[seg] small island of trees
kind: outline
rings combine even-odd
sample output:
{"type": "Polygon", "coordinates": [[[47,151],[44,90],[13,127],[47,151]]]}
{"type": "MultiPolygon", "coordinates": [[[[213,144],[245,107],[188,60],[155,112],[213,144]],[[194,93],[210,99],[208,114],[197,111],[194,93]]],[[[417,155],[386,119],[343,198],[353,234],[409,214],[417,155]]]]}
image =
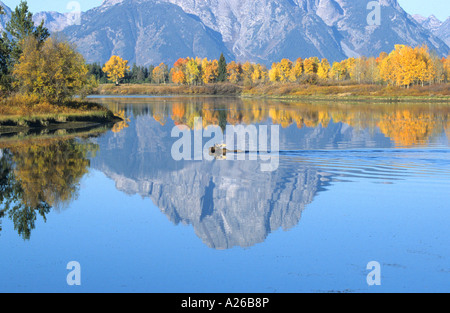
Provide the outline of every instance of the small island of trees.
{"type": "MultiPolygon", "coordinates": [[[[89,73],[89,69],[82,55],[76,51],[75,47],[66,41],[55,36],[51,36],[43,21],[37,27],[33,21],[33,16],[24,0],[12,12],[11,18],[1,36],[0,41],[0,127],[5,125],[14,126],[45,125],[54,121],[63,122],[70,119],[74,120],[81,119],[86,120],[91,118],[97,121],[110,121],[114,120],[112,113],[99,105],[81,101],[98,85],[95,77],[89,73]],[[80,99],[75,99],[76,95],[80,99]]],[[[0,6],[0,14],[6,14],[0,6]]]]}

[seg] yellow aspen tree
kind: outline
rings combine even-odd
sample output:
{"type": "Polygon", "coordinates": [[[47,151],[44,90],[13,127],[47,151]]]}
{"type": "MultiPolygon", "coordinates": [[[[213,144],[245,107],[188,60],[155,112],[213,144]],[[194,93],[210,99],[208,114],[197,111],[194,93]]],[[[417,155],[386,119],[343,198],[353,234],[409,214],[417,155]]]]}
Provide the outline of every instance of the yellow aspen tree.
{"type": "Polygon", "coordinates": [[[319,60],[317,57],[312,57],[304,60],[304,73],[308,75],[317,74],[318,69],[320,61],[319,60]]]}
{"type": "Polygon", "coordinates": [[[186,66],[186,80],[189,85],[193,85],[199,83],[201,79],[201,70],[200,72],[201,63],[199,64],[197,59],[189,58],[188,59],[186,66]]]}
{"type": "Polygon", "coordinates": [[[120,80],[122,79],[130,68],[127,64],[128,64],[128,61],[123,59],[119,56],[113,55],[110,59],[105,65],[102,70],[106,73],[109,79],[109,80],[113,81],[117,85],[119,85],[120,80]]]}
{"type": "Polygon", "coordinates": [[[236,63],[234,60],[227,65],[227,73],[229,82],[236,84],[241,81],[242,77],[242,67],[240,63],[236,63]]]}
{"type": "Polygon", "coordinates": [[[352,79],[356,80],[354,74],[355,73],[356,59],[354,58],[349,58],[345,60],[344,59],[343,64],[345,69],[345,73],[346,77],[352,79]]]}
{"type": "Polygon", "coordinates": [[[379,66],[380,76],[382,80],[386,82],[390,85],[396,85],[397,83],[396,74],[395,76],[396,66],[395,61],[393,56],[388,56],[382,60],[379,66]]]}
{"type": "Polygon", "coordinates": [[[292,68],[289,78],[290,81],[293,82],[298,81],[299,78],[303,75],[304,69],[303,59],[302,58],[298,58],[295,62],[292,68]]]}
{"type": "Polygon", "coordinates": [[[253,82],[252,76],[254,71],[254,65],[247,61],[242,66],[242,79],[244,83],[244,85],[251,85],[253,82]]]}
{"type": "Polygon", "coordinates": [[[421,78],[421,73],[424,73],[426,70],[426,66],[420,58],[416,50],[408,46],[404,46],[399,52],[399,57],[398,59],[400,67],[399,71],[400,75],[398,79],[401,86],[406,86],[408,89],[411,84],[419,81],[421,78]]]}
{"type": "Polygon", "coordinates": [[[325,58],[324,58],[319,65],[318,71],[317,74],[319,78],[324,80],[328,79],[328,77],[330,69],[330,65],[327,59],[325,58]]]}
{"type": "Polygon", "coordinates": [[[168,67],[166,64],[162,63],[160,65],[155,67],[153,70],[152,74],[152,78],[153,82],[159,84],[166,83],[166,79],[169,73],[168,72],[168,67]]]}
{"type": "Polygon", "coordinates": [[[450,81],[450,54],[447,58],[443,58],[442,61],[445,71],[446,80],[449,81],[450,81]]]}
{"type": "Polygon", "coordinates": [[[280,76],[278,63],[273,63],[271,68],[269,72],[269,78],[271,82],[276,82],[280,80],[280,76]]]}
{"type": "Polygon", "coordinates": [[[256,84],[261,83],[266,81],[268,76],[268,72],[266,67],[260,64],[256,64],[255,66],[254,64],[254,70],[252,76],[252,82],[256,84]]]}
{"type": "Polygon", "coordinates": [[[218,76],[218,72],[219,68],[217,60],[207,61],[209,60],[205,59],[202,62],[202,79],[204,84],[214,83],[216,80],[218,76]]]}
{"type": "Polygon", "coordinates": [[[75,95],[79,95],[84,96],[84,91],[92,82],[88,74],[88,69],[82,56],[76,51],[74,47],[67,42],[51,38],[40,44],[35,37],[29,36],[24,40],[23,47],[23,52],[17,63],[14,65],[13,74],[16,80],[15,83],[21,92],[34,95],[43,100],[56,104],[60,104],[71,99],[75,95]]]}
{"type": "Polygon", "coordinates": [[[399,86],[405,86],[409,88],[410,85],[420,79],[420,73],[424,71],[424,66],[421,62],[416,52],[413,48],[403,45],[396,45],[394,50],[382,61],[380,68],[380,73],[383,79],[384,80],[392,84],[399,86]]]}
{"type": "Polygon", "coordinates": [[[335,80],[340,81],[345,79],[346,72],[345,71],[345,66],[342,64],[345,62],[334,62],[332,67],[330,70],[329,77],[335,80]]]}
{"type": "Polygon", "coordinates": [[[425,81],[429,83],[430,84],[437,79],[437,68],[430,55],[428,47],[425,44],[424,46],[416,48],[415,51],[419,60],[421,69],[419,73],[419,79],[423,85],[425,81]]]}
{"type": "Polygon", "coordinates": [[[281,82],[285,82],[289,80],[289,76],[290,76],[293,64],[290,60],[286,59],[282,59],[278,64],[279,72],[279,79],[281,82]]]}

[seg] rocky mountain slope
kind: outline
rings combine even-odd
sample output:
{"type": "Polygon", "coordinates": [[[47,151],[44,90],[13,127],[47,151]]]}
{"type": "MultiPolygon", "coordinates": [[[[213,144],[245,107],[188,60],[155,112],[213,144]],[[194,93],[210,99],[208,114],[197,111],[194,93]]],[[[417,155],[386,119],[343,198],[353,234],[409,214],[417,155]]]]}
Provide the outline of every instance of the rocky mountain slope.
{"type": "Polygon", "coordinates": [[[106,4],[83,14],[81,24],[67,27],[64,32],[78,47],[89,62],[106,62],[111,55],[119,55],[133,63],[144,65],[158,64],[162,62],[173,64],[176,59],[182,56],[198,56],[212,58],[216,58],[223,52],[228,59],[233,58],[223,43],[220,34],[202,24],[197,17],[188,14],[179,7],[173,4],[154,1],[136,1],[131,0],[115,5],[106,4]]]}
{"type": "Polygon", "coordinates": [[[450,46],[450,17],[444,22],[443,22],[438,19],[433,15],[427,18],[420,15],[413,15],[414,19],[423,27],[431,32],[436,36],[442,40],[449,46],[450,46]]]}
{"type": "Polygon", "coordinates": [[[337,60],[347,57],[363,55],[370,56],[377,55],[383,51],[391,51],[395,44],[403,44],[416,45],[425,44],[442,54],[448,53],[448,47],[440,40],[422,28],[402,9],[396,0],[380,0],[381,12],[379,25],[368,25],[367,18],[371,10],[367,10],[368,1],[352,0],[266,0],[262,1],[242,0],[207,0],[203,1],[187,0],[166,0],[178,5],[188,12],[200,17],[204,23],[222,34],[225,42],[237,59],[259,61],[270,63],[284,57],[290,58],[316,56],[337,60]]]}

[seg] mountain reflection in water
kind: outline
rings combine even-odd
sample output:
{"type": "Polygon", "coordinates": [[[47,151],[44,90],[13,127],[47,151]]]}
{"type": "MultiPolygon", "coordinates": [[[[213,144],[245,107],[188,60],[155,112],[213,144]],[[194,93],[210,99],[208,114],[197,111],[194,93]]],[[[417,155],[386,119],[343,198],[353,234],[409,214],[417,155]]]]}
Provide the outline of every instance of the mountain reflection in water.
{"type": "Polygon", "coordinates": [[[421,161],[421,170],[448,176],[449,160],[447,147],[450,133],[450,107],[446,105],[392,105],[299,103],[205,97],[201,98],[103,98],[97,99],[124,119],[100,136],[84,140],[35,141],[12,147],[2,146],[1,216],[7,216],[13,220],[17,231],[25,238],[29,238],[38,214],[44,217],[51,207],[66,205],[75,199],[80,179],[92,168],[100,171],[115,181],[117,189],[128,194],[137,194],[150,199],[172,222],[192,225],[197,235],[208,246],[215,249],[228,249],[236,246],[249,247],[264,241],[270,233],[279,229],[287,230],[299,224],[303,210],[332,183],[357,178],[394,182],[420,173],[414,168],[421,161]],[[175,161],[171,155],[172,144],[178,139],[170,137],[173,126],[184,125],[193,128],[195,117],[202,117],[203,127],[216,125],[224,129],[227,124],[280,125],[280,165],[277,171],[263,173],[260,169],[260,161],[175,161]]]}

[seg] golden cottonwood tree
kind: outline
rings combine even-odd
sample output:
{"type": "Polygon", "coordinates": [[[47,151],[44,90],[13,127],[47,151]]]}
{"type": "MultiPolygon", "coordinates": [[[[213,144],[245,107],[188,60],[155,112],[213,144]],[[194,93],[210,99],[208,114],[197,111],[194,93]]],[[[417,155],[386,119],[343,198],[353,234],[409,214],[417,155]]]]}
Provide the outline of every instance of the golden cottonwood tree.
{"type": "Polygon", "coordinates": [[[74,47],[67,42],[52,38],[47,39],[43,44],[39,44],[38,40],[33,36],[29,36],[25,41],[23,45],[23,53],[13,69],[13,74],[16,79],[16,85],[23,93],[36,95],[39,99],[58,104],[71,99],[74,95],[83,93],[83,90],[92,82],[89,78],[88,71],[84,58],[76,51],[74,47]]]}
{"type": "Polygon", "coordinates": [[[190,85],[198,84],[201,80],[201,61],[197,59],[189,58],[188,57],[188,61],[186,65],[186,75],[187,83],[190,85]]]}
{"type": "Polygon", "coordinates": [[[313,74],[317,74],[319,66],[320,61],[319,60],[317,57],[312,57],[304,60],[304,70],[305,74],[311,75],[313,74]]]}
{"type": "Polygon", "coordinates": [[[202,62],[201,68],[202,70],[202,80],[204,84],[214,83],[217,80],[219,67],[218,62],[219,61],[215,60],[210,61],[205,58],[202,62]]]}
{"type": "Polygon", "coordinates": [[[271,70],[269,72],[269,77],[272,82],[280,81],[281,82],[287,82],[290,78],[293,65],[292,61],[291,61],[287,59],[283,59],[278,63],[273,63],[272,66],[271,70]]]}
{"type": "Polygon", "coordinates": [[[425,81],[426,82],[432,83],[436,77],[436,66],[431,58],[429,51],[427,46],[424,46],[415,48],[416,57],[418,60],[419,65],[418,66],[418,70],[417,77],[423,86],[425,81]]]}
{"type": "Polygon", "coordinates": [[[243,73],[241,64],[234,61],[231,61],[227,66],[227,74],[229,82],[234,83],[238,83],[242,78],[242,73],[243,73]]]}
{"type": "Polygon", "coordinates": [[[317,74],[319,78],[324,80],[328,79],[330,68],[331,68],[329,63],[327,59],[322,59],[321,63],[319,65],[317,74]]]}
{"type": "Polygon", "coordinates": [[[259,64],[257,64],[254,66],[254,70],[252,76],[252,82],[256,84],[261,83],[266,81],[268,77],[268,72],[267,68],[263,65],[259,64]]]}
{"type": "Polygon", "coordinates": [[[382,61],[380,68],[380,74],[383,79],[391,84],[408,87],[413,83],[430,79],[433,75],[433,68],[431,62],[428,63],[429,54],[426,52],[427,48],[415,49],[411,47],[403,45],[396,45],[394,50],[382,61]]]}
{"type": "Polygon", "coordinates": [[[279,76],[280,76],[279,80],[282,82],[287,82],[289,79],[289,77],[293,67],[293,62],[287,59],[282,59],[278,65],[277,65],[279,69],[279,76]]]}
{"type": "Polygon", "coordinates": [[[303,59],[302,58],[298,58],[295,62],[290,73],[289,79],[291,82],[295,82],[296,81],[303,75],[304,69],[303,59]]]}
{"type": "Polygon", "coordinates": [[[163,63],[159,64],[161,65],[155,67],[153,70],[152,75],[152,81],[158,84],[165,83],[167,78],[169,74],[167,65],[163,63]]]}
{"type": "Polygon", "coordinates": [[[127,64],[128,64],[128,61],[121,58],[121,57],[113,55],[110,59],[105,65],[102,70],[107,74],[109,79],[114,82],[118,86],[121,79],[122,79],[130,68],[127,64]]]}
{"type": "Polygon", "coordinates": [[[242,79],[244,83],[244,85],[251,85],[253,82],[252,76],[255,68],[253,64],[247,61],[242,66],[242,79]]]}
{"type": "Polygon", "coordinates": [[[269,78],[271,82],[275,82],[279,81],[280,75],[279,70],[279,66],[278,68],[277,63],[273,63],[271,68],[269,72],[269,78]]]}
{"type": "Polygon", "coordinates": [[[347,74],[345,63],[344,61],[340,62],[334,62],[329,74],[330,78],[331,78],[338,81],[344,80],[346,78],[347,74]]]}
{"type": "Polygon", "coordinates": [[[442,62],[445,70],[445,73],[447,81],[449,81],[450,79],[450,54],[447,58],[443,58],[442,62]]]}

